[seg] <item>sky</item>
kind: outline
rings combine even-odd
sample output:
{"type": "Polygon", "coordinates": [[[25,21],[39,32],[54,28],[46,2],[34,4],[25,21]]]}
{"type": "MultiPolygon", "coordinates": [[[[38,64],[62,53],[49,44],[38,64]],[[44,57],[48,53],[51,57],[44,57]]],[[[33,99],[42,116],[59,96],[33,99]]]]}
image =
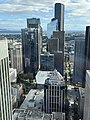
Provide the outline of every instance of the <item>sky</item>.
{"type": "Polygon", "coordinates": [[[55,3],[61,3],[65,5],[65,14],[64,16],[65,20],[64,25],[65,31],[69,31],[73,30],[78,31],[83,31],[87,28],[85,27],[90,25],[90,0],[0,0],[0,29],[18,30],[21,30],[22,28],[26,28],[27,20],[27,18],[40,18],[42,27],[45,32],[47,29],[47,25],[54,16],[54,7],[55,3]]]}

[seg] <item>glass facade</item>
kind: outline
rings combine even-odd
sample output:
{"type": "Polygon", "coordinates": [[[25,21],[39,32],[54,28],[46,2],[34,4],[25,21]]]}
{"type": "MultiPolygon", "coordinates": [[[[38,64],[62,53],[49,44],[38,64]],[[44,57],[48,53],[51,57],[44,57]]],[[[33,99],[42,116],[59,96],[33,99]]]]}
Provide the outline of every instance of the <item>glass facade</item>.
{"type": "Polygon", "coordinates": [[[40,19],[38,18],[33,18],[29,19],[28,17],[27,22],[27,27],[29,28],[34,25],[40,25],[40,19]]]}
{"type": "Polygon", "coordinates": [[[58,20],[53,20],[55,21],[50,21],[52,22],[48,23],[47,28],[47,37],[50,38],[51,38],[53,34],[53,30],[54,31],[58,30],[58,20]]]}
{"type": "Polygon", "coordinates": [[[64,31],[64,5],[60,3],[56,3],[55,6],[55,19],[58,19],[59,23],[58,22],[59,26],[59,31],[64,31]]]}
{"type": "Polygon", "coordinates": [[[82,39],[81,37],[81,39],[77,37],[78,40],[75,41],[75,47],[74,60],[74,67],[73,78],[73,82],[77,84],[80,84],[82,87],[84,84],[85,76],[84,72],[85,74],[85,55],[84,57],[85,51],[85,39],[84,38],[82,39]]]}
{"type": "Polygon", "coordinates": [[[32,73],[38,70],[38,69],[40,65],[40,58],[41,48],[39,47],[41,47],[40,43],[41,45],[40,40],[41,40],[40,36],[41,38],[39,31],[40,33],[39,29],[34,28],[33,30],[30,28],[25,28],[27,29],[23,29],[22,32],[22,45],[23,59],[23,68],[25,73],[32,72],[32,73]]]}

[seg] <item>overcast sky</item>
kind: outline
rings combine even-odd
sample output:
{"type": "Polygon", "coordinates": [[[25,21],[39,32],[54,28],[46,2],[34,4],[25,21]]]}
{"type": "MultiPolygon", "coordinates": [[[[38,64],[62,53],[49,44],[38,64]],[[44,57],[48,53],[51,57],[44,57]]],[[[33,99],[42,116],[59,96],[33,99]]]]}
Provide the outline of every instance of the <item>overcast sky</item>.
{"type": "Polygon", "coordinates": [[[85,27],[90,25],[90,0],[0,0],[0,29],[21,30],[19,29],[24,28],[25,28],[27,23],[26,20],[27,18],[31,18],[35,17],[36,18],[40,18],[41,20],[41,24],[43,28],[43,30],[45,30],[47,29],[47,25],[54,16],[54,5],[56,2],[63,3],[65,6],[65,30],[85,30],[85,27]]]}

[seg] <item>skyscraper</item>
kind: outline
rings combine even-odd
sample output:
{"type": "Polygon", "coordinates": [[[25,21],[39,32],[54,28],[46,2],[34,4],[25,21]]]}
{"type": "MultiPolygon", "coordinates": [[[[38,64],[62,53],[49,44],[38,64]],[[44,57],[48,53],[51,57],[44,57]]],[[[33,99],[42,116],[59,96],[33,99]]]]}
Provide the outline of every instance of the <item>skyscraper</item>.
{"type": "Polygon", "coordinates": [[[55,54],[53,53],[59,51],[59,39],[57,38],[51,38],[50,40],[49,38],[47,45],[48,43],[48,50],[51,54],[55,54]]]}
{"type": "Polygon", "coordinates": [[[23,69],[25,73],[31,72],[33,73],[37,71],[40,67],[40,56],[42,45],[42,30],[40,24],[40,19],[34,18],[30,18],[32,19],[27,19],[27,24],[28,28],[24,29],[22,29],[22,45],[23,61],[23,69]]]}
{"type": "Polygon", "coordinates": [[[11,99],[12,101],[11,94],[11,86],[9,78],[9,66],[8,51],[8,45],[6,40],[0,40],[0,120],[12,120],[12,108],[11,99]]]}
{"type": "Polygon", "coordinates": [[[56,19],[57,20],[53,19],[55,20],[51,20],[51,22],[47,24],[47,35],[48,39],[52,38],[53,36],[53,31],[59,30],[58,20],[56,19]]]}
{"type": "Polygon", "coordinates": [[[55,19],[59,20],[58,21],[59,27],[59,31],[64,31],[64,5],[60,3],[56,3],[55,6],[55,19]]]}
{"type": "Polygon", "coordinates": [[[51,54],[48,52],[45,53],[40,55],[40,70],[49,71],[55,70],[54,69],[54,54],[51,54]]]}
{"type": "Polygon", "coordinates": [[[64,5],[60,3],[56,3],[55,6],[55,10],[54,17],[51,21],[47,26],[47,34],[49,39],[47,44],[48,46],[48,51],[51,52],[55,53],[55,57],[56,56],[56,51],[59,56],[58,59],[58,64],[57,61],[54,60],[55,65],[55,69],[56,69],[60,68],[56,65],[62,66],[59,70],[59,71],[63,76],[64,70],[64,5]],[[59,52],[60,53],[63,53],[61,54],[63,55],[58,54],[59,52]]]}
{"type": "Polygon", "coordinates": [[[9,59],[10,61],[10,67],[13,68],[17,69],[17,72],[22,72],[23,67],[22,66],[22,46],[21,42],[11,41],[13,42],[8,43],[9,59]]]}
{"type": "Polygon", "coordinates": [[[77,40],[75,40],[75,47],[74,60],[74,67],[73,78],[73,82],[76,84],[78,84],[84,87],[85,81],[85,55],[84,57],[85,51],[85,38],[83,37],[84,38],[80,37],[77,37],[77,40]]]}
{"type": "Polygon", "coordinates": [[[62,76],[64,73],[63,69],[64,70],[63,60],[64,62],[63,55],[62,51],[58,51],[54,53],[54,68],[57,69],[58,73],[59,71],[62,76]]]}
{"type": "Polygon", "coordinates": [[[86,31],[85,44],[85,52],[86,64],[86,68],[84,69],[89,70],[90,70],[90,26],[88,26],[86,27],[86,31]]]}
{"type": "Polygon", "coordinates": [[[45,113],[59,112],[63,112],[64,108],[65,93],[65,81],[63,79],[62,75],[58,72],[55,70],[51,72],[49,76],[48,74],[48,78],[45,80],[44,89],[44,107],[45,113]]]}
{"type": "Polygon", "coordinates": [[[64,56],[64,31],[54,31],[53,34],[53,38],[55,38],[59,39],[59,51],[63,51],[62,52],[64,56]]]}

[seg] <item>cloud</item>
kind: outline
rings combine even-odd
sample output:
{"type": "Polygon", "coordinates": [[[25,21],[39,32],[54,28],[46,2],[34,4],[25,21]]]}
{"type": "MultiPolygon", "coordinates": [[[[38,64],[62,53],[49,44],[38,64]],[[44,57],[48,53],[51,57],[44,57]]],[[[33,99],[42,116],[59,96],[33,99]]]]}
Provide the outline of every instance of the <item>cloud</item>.
{"type": "Polygon", "coordinates": [[[17,29],[18,30],[19,28],[19,31],[21,27],[25,27],[26,25],[26,24],[24,21],[26,20],[22,19],[10,19],[6,20],[4,19],[0,19],[0,28],[5,28],[14,30],[17,29]],[[15,28],[15,26],[16,26],[16,27],[15,28]]]}
{"type": "MultiPolygon", "coordinates": [[[[51,18],[53,18],[54,15],[53,14],[54,13],[54,3],[59,2],[63,3],[65,5],[65,24],[67,24],[65,25],[66,26],[65,28],[67,29],[70,29],[70,26],[71,26],[71,30],[74,27],[78,29],[82,27],[82,29],[84,28],[85,25],[90,24],[89,20],[90,21],[90,0],[44,0],[42,1],[42,0],[26,0],[26,3],[25,0],[5,0],[3,1],[3,0],[1,0],[1,2],[0,2],[0,19],[2,17],[4,21],[1,22],[0,25],[3,24],[4,26],[9,26],[10,25],[11,27],[10,20],[8,20],[10,18],[10,19],[16,19],[12,21],[16,21],[17,18],[17,21],[19,21],[18,24],[20,24],[20,26],[19,27],[23,27],[23,24],[20,23],[19,19],[22,19],[25,20],[27,17],[40,17],[41,18],[43,24],[42,25],[45,26],[45,24],[49,23],[51,18]],[[80,25],[76,25],[76,23],[79,23],[80,25]],[[6,22],[5,24],[7,25],[4,25],[4,21],[6,22]],[[7,22],[5,20],[7,20],[7,22]],[[81,24],[83,24],[82,26],[81,24]],[[7,16],[5,17],[5,16],[7,16]],[[70,24],[70,23],[72,23],[70,24]],[[81,27],[80,26],[81,25],[81,27]],[[72,26],[74,26],[72,27],[72,26]],[[7,23],[7,24],[6,23],[7,23]]],[[[22,23],[24,23],[25,21],[22,21],[22,23]]],[[[17,23],[17,22],[14,22],[17,23]]]]}

